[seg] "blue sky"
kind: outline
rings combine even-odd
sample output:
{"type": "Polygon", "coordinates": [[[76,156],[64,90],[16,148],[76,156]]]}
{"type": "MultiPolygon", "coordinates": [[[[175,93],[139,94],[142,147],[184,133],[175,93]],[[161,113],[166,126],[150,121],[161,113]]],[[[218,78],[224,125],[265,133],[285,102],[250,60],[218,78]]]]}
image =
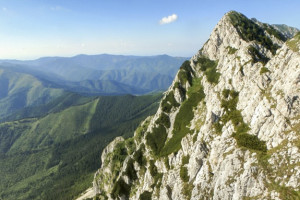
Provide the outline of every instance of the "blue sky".
{"type": "Polygon", "coordinates": [[[104,53],[128,55],[149,55],[168,54],[174,56],[191,56],[197,52],[208,38],[213,28],[224,14],[232,9],[238,11],[250,18],[254,17],[263,22],[271,23],[284,24],[300,28],[300,0],[294,0],[218,0],[104,0],[0,0],[0,59],[34,59],[44,56],[73,56],[79,54],[99,54],[104,53]],[[166,22],[173,21],[170,23],[161,23],[166,22]]]}

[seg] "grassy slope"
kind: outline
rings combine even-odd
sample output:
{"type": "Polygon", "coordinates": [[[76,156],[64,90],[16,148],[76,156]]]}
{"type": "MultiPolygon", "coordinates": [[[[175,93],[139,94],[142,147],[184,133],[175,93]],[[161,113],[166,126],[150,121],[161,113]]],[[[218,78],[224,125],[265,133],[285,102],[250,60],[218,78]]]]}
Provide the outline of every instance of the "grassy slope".
{"type": "MultiPolygon", "coordinates": [[[[0,198],[7,199],[71,199],[87,188],[91,184],[93,173],[100,167],[100,157],[102,149],[115,137],[121,135],[126,137],[131,135],[139,123],[147,116],[152,114],[156,111],[161,95],[143,96],[137,97],[129,95],[117,97],[106,97],[92,98],[88,101],[86,97],[80,97],[84,100],[75,100],[83,104],[73,105],[68,104],[69,100],[64,99],[66,106],[48,106],[55,112],[51,112],[45,116],[38,118],[30,118],[23,120],[8,122],[0,124],[0,198]]],[[[71,94],[69,98],[74,98],[71,94]]],[[[42,108],[40,112],[45,112],[42,108]]]]}

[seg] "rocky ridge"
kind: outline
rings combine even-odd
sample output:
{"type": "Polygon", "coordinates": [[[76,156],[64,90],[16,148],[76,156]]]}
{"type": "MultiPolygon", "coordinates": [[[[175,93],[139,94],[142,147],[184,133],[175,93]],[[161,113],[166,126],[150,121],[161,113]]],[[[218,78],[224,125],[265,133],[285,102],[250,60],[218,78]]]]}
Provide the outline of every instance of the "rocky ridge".
{"type": "Polygon", "coordinates": [[[292,39],[268,25],[255,22],[234,10],[224,15],[212,32],[209,39],[198,53],[189,60],[183,63],[175,79],[164,97],[156,114],[146,119],[136,131],[134,137],[125,140],[119,137],[106,147],[102,155],[102,167],[96,172],[93,184],[97,199],[285,199],[296,199],[300,197],[300,83],[300,33],[296,34],[292,39]]]}

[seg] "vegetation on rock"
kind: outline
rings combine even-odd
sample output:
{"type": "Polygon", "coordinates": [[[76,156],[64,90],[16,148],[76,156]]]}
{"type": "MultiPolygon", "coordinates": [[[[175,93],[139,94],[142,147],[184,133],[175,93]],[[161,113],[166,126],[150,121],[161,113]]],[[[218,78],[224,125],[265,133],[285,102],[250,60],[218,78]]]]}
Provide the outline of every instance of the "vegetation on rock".
{"type": "Polygon", "coordinates": [[[198,58],[197,63],[200,67],[200,70],[205,74],[207,79],[209,83],[212,83],[217,84],[220,76],[220,73],[216,71],[218,70],[216,68],[219,62],[211,60],[203,56],[202,56],[198,58]]]}
{"type": "Polygon", "coordinates": [[[229,46],[227,48],[228,50],[228,54],[233,54],[239,49],[237,49],[233,47],[229,46]]]}
{"type": "MultiPolygon", "coordinates": [[[[242,39],[248,42],[249,41],[256,41],[263,46],[272,52],[273,55],[275,55],[276,51],[279,47],[278,45],[274,44],[270,38],[264,33],[264,29],[262,28],[254,22],[243,15],[239,13],[233,11],[228,14],[234,27],[237,29],[238,33],[242,39]]],[[[274,30],[272,29],[273,30],[268,30],[270,31],[274,30]]]]}
{"type": "Polygon", "coordinates": [[[172,136],[167,142],[162,144],[163,148],[158,151],[159,155],[161,156],[165,156],[171,154],[169,153],[177,152],[181,147],[181,139],[191,132],[188,126],[189,125],[191,120],[193,119],[194,115],[193,109],[197,106],[200,101],[204,99],[205,95],[203,90],[203,86],[201,84],[201,79],[198,79],[194,78],[193,81],[192,85],[189,89],[187,93],[188,98],[183,102],[175,119],[174,126],[172,134],[172,136]]]}
{"type": "Polygon", "coordinates": [[[267,149],[264,141],[260,141],[257,137],[258,136],[251,135],[247,133],[250,129],[248,125],[244,121],[240,110],[237,110],[236,105],[237,107],[239,93],[233,90],[224,89],[222,92],[223,97],[224,97],[221,101],[221,107],[225,110],[225,114],[221,117],[219,121],[215,122],[214,126],[216,131],[219,133],[221,133],[223,125],[224,125],[228,122],[231,121],[234,127],[235,131],[232,136],[236,139],[238,146],[243,147],[254,150],[263,151],[261,152],[266,152],[267,149]]]}
{"type": "Polygon", "coordinates": [[[299,52],[300,46],[300,32],[298,32],[293,38],[286,42],[288,43],[286,43],[289,47],[289,48],[295,52],[299,52]]]}

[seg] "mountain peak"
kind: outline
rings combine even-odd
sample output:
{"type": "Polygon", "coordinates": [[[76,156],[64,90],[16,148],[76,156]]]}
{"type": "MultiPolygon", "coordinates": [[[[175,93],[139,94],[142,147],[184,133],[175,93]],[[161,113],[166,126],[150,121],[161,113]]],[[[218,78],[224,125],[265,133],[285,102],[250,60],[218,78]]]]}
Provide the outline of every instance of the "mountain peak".
{"type": "Polygon", "coordinates": [[[208,41],[204,45],[197,55],[192,59],[197,60],[199,56],[205,56],[212,60],[217,60],[221,58],[219,57],[228,53],[233,53],[240,54],[239,57],[245,58],[246,62],[251,59],[255,62],[261,62],[265,64],[271,57],[275,55],[277,49],[281,47],[288,38],[278,30],[272,26],[268,24],[259,22],[258,20],[253,20],[248,18],[244,15],[236,11],[230,11],[225,14],[217,24],[213,30],[208,41]]]}
{"type": "MultiPolygon", "coordinates": [[[[156,114],[144,121],[136,131],[134,137],[122,143],[125,152],[129,152],[123,160],[111,160],[112,156],[105,156],[103,166],[95,175],[94,187],[100,197],[111,199],[237,199],[251,198],[264,199],[286,199],[284,195],[290,194],[291,199],[298,199],[300,183],[299,175],[300,171],[299,125],[300,113],[299,85],[300,81],[300,57],[298,52],[300,36],[296,36],[285,45],[283,40],[277,38],[268,25],[254,21],[235,11],[230,11],[224,15],[212,32],[209,39],[198,53],[189,61],[185,61],[180,68],[174,81],[162,100],[156,114]]],[[[113,150],[110,154],[115,155],[113,150]]]]}

